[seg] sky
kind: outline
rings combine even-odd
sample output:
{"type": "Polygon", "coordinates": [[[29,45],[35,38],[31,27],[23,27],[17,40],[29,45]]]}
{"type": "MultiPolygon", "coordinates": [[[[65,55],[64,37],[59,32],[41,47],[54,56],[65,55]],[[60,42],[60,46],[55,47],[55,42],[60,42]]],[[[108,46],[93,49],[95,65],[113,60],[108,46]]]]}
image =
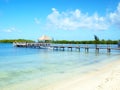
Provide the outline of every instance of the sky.
{"type": "Polygon", "coordinates": [[[98,36],[101,41],[102,39],[109,40],[120,40],[120,0],[0,0],[0,39],[27,39],[36,40],[43,35],[45,35],[49,36],[55,40],[94,40],[94,35],[98,36]]]}

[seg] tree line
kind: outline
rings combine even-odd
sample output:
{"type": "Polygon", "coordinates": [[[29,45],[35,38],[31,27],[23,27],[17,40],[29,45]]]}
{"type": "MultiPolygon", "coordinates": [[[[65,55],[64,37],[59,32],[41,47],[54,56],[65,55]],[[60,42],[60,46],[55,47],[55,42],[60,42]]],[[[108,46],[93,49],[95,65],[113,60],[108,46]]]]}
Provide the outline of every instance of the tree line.
{"type": "MultiPolygon", "coordinates": [[[[96,40],[87,40],[81,41],[67,40],[53,40],[49,42],[52,42],[50,43],[59,44],[96,44],[96,40]]],[[[3,39],[5,40],[0,40],[0,43],[7,43],[20,42],[26,42],[31,43],[36,42],[32,40],[20,39],[3,39]]],[[[99,40],[98,39],[97,44],[118,44],[118,40],[107,40],[101,39],[103,40],[99,40]]]]}
{"type": "MultiPolygon", "coordinates": [[[[56,41],[52,41],[52,43],[59,44],[96,44],[96,41],[94,40],[87,40],[81,41],[77,41],[71,40],[73,41],[63,40],[54,40],[56,41]]],[[[118,44],[118,40],[103,40],[105,39],[97,41],[97,44],[118,44]]]]}
{"type": "Polygon", "coordinates": [[[31,40],[21,39],[2,39],[4,40],[0,40],[0,43],[7,43],[20,42],[26,42],[31,43],[36,41],[31,40]]]}
{"type": "Polygon", "coordinates": [[[103,40],[105,39],[100,40],[98,36],[94,35],[94,40],[88,40],[80,41],[76,41],[72,40],[74,41],[63,40],[59,40],[53,41],[53,43],[64,44],[96,44],[96,48],[97,46],[97,44],[118,44],[118,41],[120,44],[120,40],[103,40]]]}

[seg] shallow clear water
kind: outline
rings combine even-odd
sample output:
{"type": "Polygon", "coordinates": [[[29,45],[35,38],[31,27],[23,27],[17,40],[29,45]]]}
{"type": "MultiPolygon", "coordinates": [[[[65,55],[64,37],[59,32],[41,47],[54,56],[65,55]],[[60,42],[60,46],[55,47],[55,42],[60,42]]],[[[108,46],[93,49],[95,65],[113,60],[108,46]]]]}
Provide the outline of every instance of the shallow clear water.
{"type": "MultiPolygon", "coordinates": [[[[22,83],[30,80],[37,79],[41,82],[40,85],[40,87],[45,86],[49,85],[48,84],[56,82],[65,78],[80,74],[84,74],[92,70],[95,70],[106,64],[114,60],[118,60],[120,57],[120,51],[114,51],[108,54],[106,50],[100,50],[100,53],[95,53],[95,51],[94,50],[90,50],[88,53],[84,51],[84,49],[79,52],[80,51],[67,51],[69,50],[61,51],[57,51],[45,49],[26,48],[17,48],[12,46],[12,44],[0,44],[0,90],[5,87],[8,86],[13,85],[17,83],[22,83]]],[[[115,45],[111,46],[114,47],[114,46],[115,45]]]]}

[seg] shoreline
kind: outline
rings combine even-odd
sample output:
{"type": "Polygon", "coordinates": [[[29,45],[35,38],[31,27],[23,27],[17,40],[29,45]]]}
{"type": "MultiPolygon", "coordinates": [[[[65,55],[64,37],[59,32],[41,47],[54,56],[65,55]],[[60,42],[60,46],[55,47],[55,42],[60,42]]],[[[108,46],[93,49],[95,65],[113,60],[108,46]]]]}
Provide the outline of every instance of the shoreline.
{"type": "Polygon", "coordinates": [[[107,66],[102,66],[102,67],[93,71],[88,72],[82,75],[73,76],[72,78],[67,78],[63,80],[62,80],[59,82],[53,83],[47,86],[41,88],[39,85],[40,81],[36,79],[34,80],[27,81],[27,82],[14,85],[11,86],[11,85],[1,89],[0,90],[20,90],[18,89],[25,90],[120,90],[120,85],[119,87],[120,79],[120,59],[118,60],[108,62],[110,63],[104,64],[107,66]]]}
{"type": "MultiPolygon", "coordinates": [[[[118,61],[113,61],[100,69],[95,71],[92,71],[82,76],[80,76],[74,77],[69,80],[65,80],[62,82],[55,84],[41,90],[119,90],[120,90],[120,85],[119,87],[120,81],[120,60],[116,60],[118,61]]],[[[42,89],[38,89],[40,90],[42,89]]]]}

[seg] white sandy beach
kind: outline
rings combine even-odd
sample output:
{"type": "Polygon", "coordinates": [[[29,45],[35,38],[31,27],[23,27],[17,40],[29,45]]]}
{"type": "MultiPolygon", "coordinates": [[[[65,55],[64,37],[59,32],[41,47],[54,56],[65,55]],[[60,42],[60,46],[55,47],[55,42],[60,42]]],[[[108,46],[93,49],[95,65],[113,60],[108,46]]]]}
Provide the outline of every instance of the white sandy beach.
{"type": "Polygon", "coordinates": [[[88,74],[81,77],[77,77],[70,80],[68,80],[66,81],[53,86],[48,87],[47,90],[120,90],[120,62],[119,60],[115,62],[111,62],[113,63],[107,65],[104,67],[103,67],[99,70],[91,72],[88,74]]]}
{"type": "Polygon", "coordinates": [[[105,67],[104,67],[97,71],[89,73],[89,74],[82,77],[79,77],[73,80],[70,80],[67,82],[62,83],[57,86],[51,88],[54,88],[52,89],[49,88],[48,90],[120,90],[120,61],[116,61],[118,62],[114,62],[110,64],[105,67]]]}
{"type": "Polygon", "coordinates": [[[120,90],[120,60],[119,60],[117,61],[112,62],[104,67],[101,67],[101,69],[94,71],[90,72],[89,71],[86,75],[74,77],[68,80],[69,79],[56,83],[55,85],[55,83],[51,85],[47,86],[49,87],[40,88],[39,83],[40,83],[39,80],[34,80],[24,83],[12,86],[9,86],[1,90],[120,90]]]}

